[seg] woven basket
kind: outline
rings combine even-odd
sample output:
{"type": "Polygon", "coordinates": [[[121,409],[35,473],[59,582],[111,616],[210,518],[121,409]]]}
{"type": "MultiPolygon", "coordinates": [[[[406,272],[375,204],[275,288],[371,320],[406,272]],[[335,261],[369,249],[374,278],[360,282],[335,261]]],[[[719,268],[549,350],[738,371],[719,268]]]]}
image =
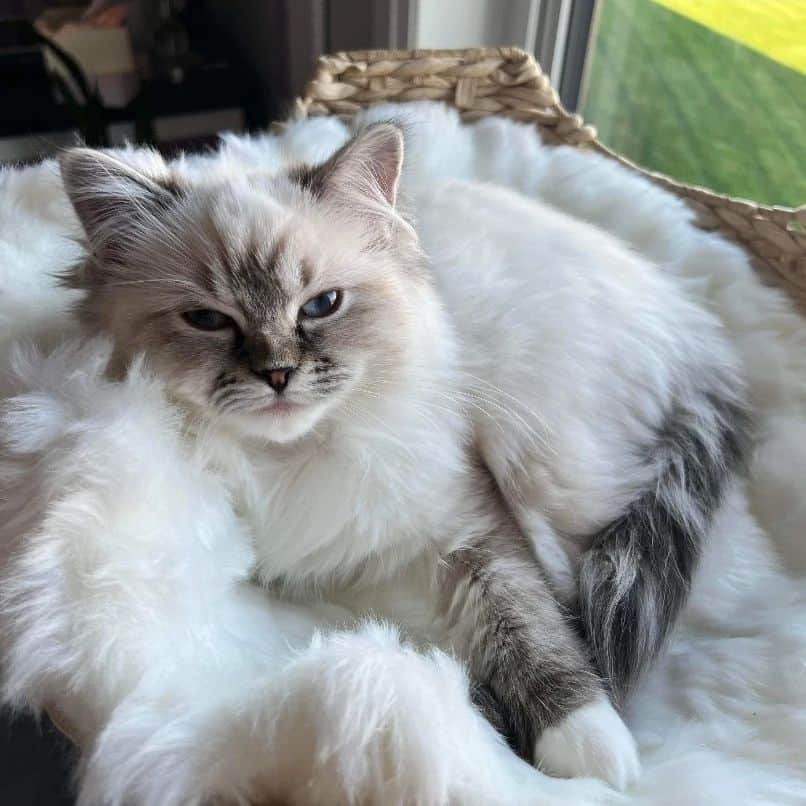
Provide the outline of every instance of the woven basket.
{"type": "Polygon", "coordinates": [[[597,142],[595,129],[563,108],[554,89],[533,58],[522,49],[510,47],[457,50],[369,51],[343,52],[321,58],[303,96],[296,101],[294,113],[297,118],[322,115],[348,116],[373,103],[439,100],[456,107],[464,120],[475,120],[488,115],[500,115],[537,125],[545,142],[553,144],[566,144],[597,151],[644,175],[684,199],[695,212],[697,224],[704,229],[719,232],[746,248],[763,278],[784,288],[806,313],[806,205],[795,209],[765,206],[724,196],[703,188],[686,185],[640,167],[597,142]]]}

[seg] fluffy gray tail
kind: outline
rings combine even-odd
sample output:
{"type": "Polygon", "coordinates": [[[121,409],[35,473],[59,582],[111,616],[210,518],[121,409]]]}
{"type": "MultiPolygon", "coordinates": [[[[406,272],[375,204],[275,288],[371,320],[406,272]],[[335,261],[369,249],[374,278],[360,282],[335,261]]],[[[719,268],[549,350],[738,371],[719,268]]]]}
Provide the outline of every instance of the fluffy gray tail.
{"type": "Polygon", "coordinates": [[[737,398],[703,395],[694,406],[681,407],[671,414],[652,449],[651,462],[659,469],[654,487],[632,503],[624,514],[596,535],[590,549],[583,556],[580,569],[580,607],[585,630],[600,670],[617,700],[622,700],[657,654],[687,597],[708,528],[732,474],[742,462],[747,442],[748,418],[737,398]]]}

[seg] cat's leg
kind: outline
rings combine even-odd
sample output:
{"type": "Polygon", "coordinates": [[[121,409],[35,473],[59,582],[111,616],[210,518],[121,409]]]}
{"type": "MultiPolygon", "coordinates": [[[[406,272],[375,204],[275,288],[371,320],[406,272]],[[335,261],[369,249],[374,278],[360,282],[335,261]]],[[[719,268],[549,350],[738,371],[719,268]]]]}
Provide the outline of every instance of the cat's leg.
{"type": "Polygon", "coordinates": [[[501,508],[483,518],[485,529],[468,544],[448,555],[443,585],[444,605],[453,646],[467,661],[476,694],[476,702],[498,729],[508,737],[517,751],[546,772],[565,777],[597,777],[622,790],[637,777],[640,767],[635,742],[610,701],[603,685],[587,657],[584,646],[552,594],[525,538],[507,512],[501,508]]]}
{"type": "MultiPolygon", "coordinates": [[[[501,420],[497,433],[487,422],[478,425],[482,455],[518,522],[532,543],[557,597],[579,614],[598,667],[617,702],[625,702],[661,650],[686,601],[712,521],[735,474],[741,471],[750,447],[752,426],[738,379],[725,371],[714,370],[701,389],[690,389],[662,406],[668,410],[650,434],[641,441],[625,427],[623,442],[635,456],[613,450],[603,461],[576,459],[573,474],[559,470],[557,457],[536,450],[529,440],[518,441],[518,424],[501,420]]],[[[574,451],[567,438],[557,453],[566,457],[574,451]]]]}

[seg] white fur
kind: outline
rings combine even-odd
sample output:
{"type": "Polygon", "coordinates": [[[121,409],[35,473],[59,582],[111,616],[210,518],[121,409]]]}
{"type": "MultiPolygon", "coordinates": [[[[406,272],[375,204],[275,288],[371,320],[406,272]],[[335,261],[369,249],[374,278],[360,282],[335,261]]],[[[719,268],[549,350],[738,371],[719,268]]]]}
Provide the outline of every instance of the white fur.
{"type": "Polygon", "coordinates": [[[602,698],[585,705],[573,712],[560,723],[545,730],[538,739],[535,750],[535,759],[540,769],[555,775],[566,777],[592,775],[608,782],[621,791],[636,782],[640,774],[640,764],[635,741],[607,698],[602,698]]]}
{"type": "MultiPolygon", "coordinates": [[[[401,206],[409,207],[454,328],[447,327],[435,312],[424,307],[419,317],[426,340],[393,407],[385,397],[362,418],[342,416],[326,441],[275,462],[252,459],[233,487],[251,496],[260,558],[266,572],[290,580],[350,573],[370,556],[382,555],[377,564],[388,571],[420,552],[449,523],[463,529],[461,512],[446,513],[445,501],[462,501],[459,408],[473,419],[484,457],[504,490],[516,490],[514,505],[559,588],[571,588],[573,560],[585,543],[572,536],[589,535],[618,515],[654,478],[655,468],[635,461],[636,446],[650,444],[668,411],[682,399],[707,423],[709,413],[693,398],[703,376],[718,389],[717,372],[730,373],[736,362],[715,318],[691,304],[675,282],[607,233],[587,226],[532,197],[466,179],[495,179],[536,195],[549,164],[531,130],[493,120],[462,129],[437,106],[413,105],[413,110],[379,107],[358,118],[356,126],[384,116],[405,118],[408,138],[401,206]],[[561,541],[545,527],[546,520],[569,540],[561,541]]],[[[292,125],[283,139],[290,158],[306,159],[310,141],[300,135],[318,127],[337,144],[345,137],[330,121],[292,125]]],[[[225,152],[228,167],[235,156],[246,164],[260,163],[263,149],[275,148],[271,139],[230,143],[225,152]]]]}
{"type": "Polygon", "coordinates": [[[553,527],[567,535],[594,533],[600,525],[614,519],[646,486],[655,470],[637,464],[631,455],[636,445],[649,444],[675,400],[692,395],[685,385],[712,378],[711,367],[726,369],[734,362],[711,318],[690,304],[670,280],[607,234],[505,189],[466,182],[446,182],[416,192],[420,237],[432,258],[442,293],[463,337],[462,357],[476,406],[474,413],[485,457],[499,479],[511,478],[527,518],[536,510],[550,516],[553,527]]]}
{"type": "MultiPolygon", "coordinates": [[[[204,470],[204,456],[185,456],[172,413],[145,369],[119,387],[98,378],[105,348],[92,344],[82,350],[68,346],[49,358],[18,356],[0,391],[11,402],[2,461],[3,667],[6,700],[22,705],[55,704],[79,730],[87,751],[82,781],[85,801],[193,802],[217,794],[237,799],[266,793],[314,803],[328,793],[335,800],[508,803],[605,800],[605,788],[589,781],[554,781],[518,763],[469,707],[462,671],[443,654],[416,654],[387,629],[370,625],[352,630],[349,612],[284,605],[256,594],[244,579],[252,558],[247,525],[235,519],[223,480],[204,470]]],[[[639,743],[646,771],[633,793],[642,802],[794,802],[806,783],[802,743],[806,693],[797,669],[806,648],[802,498],[794,469],[806,462],[806,355],[803,324],[776,292],[761,287],[738,249],[690,227],[688,212],[676,200],[603,159],[568,149],[546,150],[527,127],[493,119],[465,129],[441,106],[417,104],[403,110],[416,119],[403,184],[413,199],[424,177],[494,180],[604,226],[668,269],[668,275],[719,315],[741,356],[766,434],[749,492],[757,527],[738,488],[720,519],[689,607],[670,648],[627,714],[639,743]]],[[[50,166],[6,174],[0,218],[0,243],[5,250],[0,313],[10,325],[2,336],[40,334],[46,349],[70,326],[63,313],[69,297],[47,281],[46,271],[63,268],[78,255],[68,238],[76,229],[50,166]]],[[[187,160],[184,171],[217,170],[244,164],[275,170],[285,160],[321,158],[343,142],[348,131],[335,120],[293,124],[283,138],[228,139],[217,158],[187,160]]],[[[370,115],[386,119],[401,110],[382,106],[370,115]]],[[[414,482],[416,463],[401,470],[414,482]]]]}

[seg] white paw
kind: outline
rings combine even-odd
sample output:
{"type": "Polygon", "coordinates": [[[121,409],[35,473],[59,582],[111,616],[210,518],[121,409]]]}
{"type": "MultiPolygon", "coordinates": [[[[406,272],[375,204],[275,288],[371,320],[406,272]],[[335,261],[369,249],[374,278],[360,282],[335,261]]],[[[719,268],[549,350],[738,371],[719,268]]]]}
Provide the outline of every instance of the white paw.
{"type": "Polygon", "coordinates": [[[607,698],[603,697],[574,711],[557,725],[544,730],[535,745],[535,763],[542,771],[561,777],[592,777],[599,778],[618,790],[624,790],[640,776],[640,762],[634,739],[626,726],[607,698]]]}

